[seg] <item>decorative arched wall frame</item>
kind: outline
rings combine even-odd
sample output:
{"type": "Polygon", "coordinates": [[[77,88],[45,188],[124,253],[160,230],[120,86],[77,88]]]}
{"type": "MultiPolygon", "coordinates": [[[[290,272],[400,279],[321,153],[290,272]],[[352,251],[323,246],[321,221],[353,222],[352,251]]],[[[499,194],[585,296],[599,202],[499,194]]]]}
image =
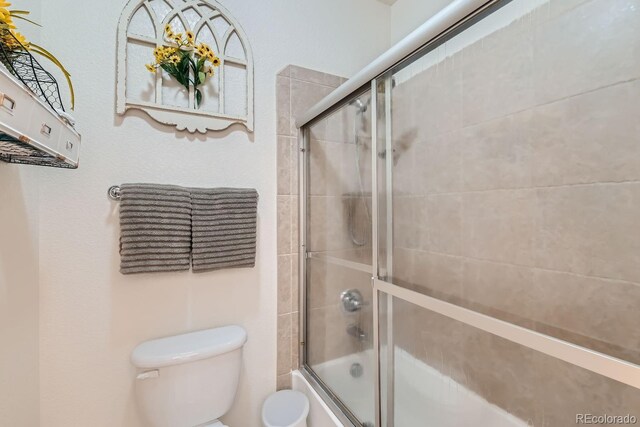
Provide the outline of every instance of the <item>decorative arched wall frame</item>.
{"type": "Polygon", "coordinates": [[[173,125],[179,130],[204,133],[208,130],[223,130],[236,123],[242,124],[252,133],[254,124],[253,57],[246,35],[239,24],[227,10],[214,0],[129,0],[122,12],[118,28],[117,63],[117,114],[124,114],[129,108],[142,110],[155,120],[164,124],[173,125]],[[204,42],[210,45],[221,61],[214,78],[207,80],[203,103],[198,110],[194,108],[195,100],[193,88],[188,91],[174,82],[163,70],[151,75],[143,65],[152,61],[154,48],[168,44],[163,38],[166,24],[171,24],[175,32],[191,30],[196,36],[196,42],[204,42]]]}

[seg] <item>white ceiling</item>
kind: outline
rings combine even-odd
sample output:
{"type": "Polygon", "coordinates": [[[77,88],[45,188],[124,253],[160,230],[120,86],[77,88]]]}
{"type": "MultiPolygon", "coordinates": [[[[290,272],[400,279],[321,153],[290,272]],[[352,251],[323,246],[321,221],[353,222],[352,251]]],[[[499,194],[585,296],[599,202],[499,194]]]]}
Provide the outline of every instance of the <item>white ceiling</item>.
{"type": "Polygon", "coordinates": [[[377,0],[385,4],[389,5],[393,5],[397,0],[377,0]]]}

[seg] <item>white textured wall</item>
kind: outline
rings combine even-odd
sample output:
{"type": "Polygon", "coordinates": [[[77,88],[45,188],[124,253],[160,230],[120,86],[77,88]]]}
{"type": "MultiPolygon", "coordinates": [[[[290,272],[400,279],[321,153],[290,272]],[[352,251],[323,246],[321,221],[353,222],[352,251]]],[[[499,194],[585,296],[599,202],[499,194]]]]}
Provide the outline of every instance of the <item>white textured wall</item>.
{"type": "MultiPolygon", "coordinates": [[[[0,225],[2,231],[0,235],[0,424],[10,426],[37,427],[39,418],[38,329],[38,193],[40,169],[35,167],[12,165],[0,162],[0,225]]],[[[31,10],[33,19],[40,21],[40,2],[35,0],[23,0],[15,7],[31,10]]],[[[30,40],[38,42],[40,34],[39,28],[17,20],[20,29],[30,40]]]]}
{"type": "Polygon", "coordinates": [[[249,332],[238,399],[231,412],[222,419],[233,427],[258,426],[260,406],[266,395],[275,389],[276,331],[276,144],[275,73],[290,63],[341,75],[351,75],[384,50],[388,43],[388,7],[369,0],[288,1],[232,0],[221,1],[242,24],[252,44],[255,58],[256,131],[252,136],[239,130],[198,136],[176,134],[172,128],[157,125],[140,113],[130,113],[125,119],[114,115],[116,26],[124,1],[84,0],[43,0],[44,23],[43,38],[72,72],[77,94],[76,120],[84,137],[79,171],[42,171],[40,206],[40,234],[41,426],[141,426],[134,399],[134,372],[128,357],[135,344],[151,338],[231,323],[242,324],[249,332]],[[240,186],[257,188],[260,194],[257,268],[248,270],[230,270],[198,275],[192,273],[125,276],[118,274],[118,223],[116,206],[105,197],[109,185],[136,181],[159,182],[197,186],[240,186]]]}
{"type": "Polygon", "coordinates": [[[38,171],[33,167],[11,165],[0,162],[0,223],[2,231],[0,235],[0,425],[34,427],[38,425],[38,237],[38,171]]]}
{"type": "Polygon", "coordinates": [[[451,0],[398,0],[390,7],[390,30],[391,44],[396,43],[450,3],[453,1],[451,0]]]}

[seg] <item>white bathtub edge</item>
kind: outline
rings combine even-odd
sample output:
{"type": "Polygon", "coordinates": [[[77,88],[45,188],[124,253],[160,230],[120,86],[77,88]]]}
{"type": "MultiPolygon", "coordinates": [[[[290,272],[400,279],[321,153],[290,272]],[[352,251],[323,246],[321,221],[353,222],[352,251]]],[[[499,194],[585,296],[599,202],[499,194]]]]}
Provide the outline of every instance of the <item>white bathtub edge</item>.
{"type": "Polygon", "coordinates": [[[292,389],[299,391],[305,394],[309,400],[310,406],[308,420],[308,427],[345,427],[339,420],[298,370],[292,371],[292,389]]]}

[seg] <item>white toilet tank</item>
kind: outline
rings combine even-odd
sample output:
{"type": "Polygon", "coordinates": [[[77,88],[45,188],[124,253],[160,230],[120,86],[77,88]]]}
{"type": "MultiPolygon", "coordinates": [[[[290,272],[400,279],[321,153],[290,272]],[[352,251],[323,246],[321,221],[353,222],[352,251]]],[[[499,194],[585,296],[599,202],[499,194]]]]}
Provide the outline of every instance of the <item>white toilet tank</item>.
{"type": "Polygon", "coordinates": [[[246,331],[242,327],[232,325],[148,341],[137,346],[132,353],[131,361],[139,370],[136,382],[136,392],[142,411],[150,426],[157,427],[192,427],[215,421],[229,410],[234,400],[238,384],[242,359],[242,349],[247,339],[246,331]]]}

